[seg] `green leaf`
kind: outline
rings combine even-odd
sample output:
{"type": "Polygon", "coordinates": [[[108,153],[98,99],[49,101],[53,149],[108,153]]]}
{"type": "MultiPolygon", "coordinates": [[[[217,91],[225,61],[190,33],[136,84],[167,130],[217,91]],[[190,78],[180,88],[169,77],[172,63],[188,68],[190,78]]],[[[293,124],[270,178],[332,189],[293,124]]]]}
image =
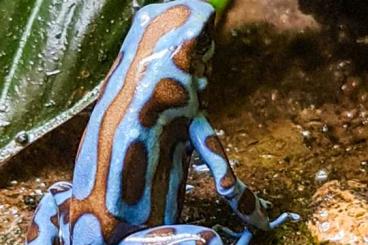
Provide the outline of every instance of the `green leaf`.
{"type": "Polygon", "coordinates": [[[232,0],[209,0],[209,3],[212,4],[216,11],[218,16],[221,16],[225,10],[230,4],[232,0]]]}
{"type": "MultiPolygon", "coordinates": [[[[0,166],[8,159],[43,135],[72,117],[94,101],[97,96],[99,83],[104,77],[118,52],[124,36],[129,28],[132,15],[131,0],[0,0],[0,158],[0,166]]],[[[153,1],[143,0],[142,4],[153,1]]]]}

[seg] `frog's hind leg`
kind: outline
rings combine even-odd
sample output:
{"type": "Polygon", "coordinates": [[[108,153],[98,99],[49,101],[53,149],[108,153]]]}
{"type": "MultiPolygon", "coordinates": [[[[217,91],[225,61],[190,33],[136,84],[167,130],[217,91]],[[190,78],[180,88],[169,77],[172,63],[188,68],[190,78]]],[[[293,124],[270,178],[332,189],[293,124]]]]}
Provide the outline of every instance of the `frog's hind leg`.
{"type": "MultiPolygon", "coordinates": [[[[221,225],[217,225],[213,227],[213,228],[218,231],[220,230],[230,236],[234,238],[238,238],[237,243],[236,241],[235,245],[248,245],[253,236],[253,234],[250,230],[246,228],[243,232],[235,232],[228,228],[221,225]]],[[[269,229],[275,229],[279,227],[281,225],[289,220],[294,221],[298,221],[300,220],[300,216],[298,214],[294,213],[289,213],[285,212],[287,213],[282,213],[281,215],[271,222],[269,224],[269,229]]]]}
{"type": "Polygon", "coordinates": [[[160,226],[135,233],[125,238],[119,245],[129,245],[159,244],[163,244],[194,245],[222,245],[223,243],[221,239],[217,233],[213,230],[209,228],[199,226],[191,225],[167,225],[165,226],[160,226]]]}
{"type": "Polygon", "coordinates": [[[57,182],[48,189],[48,192],[44,196],[38,206],[32,219],[32,221],[28,231],[25,244],[30,245],[44,245],[63,244],[67,245],[70,244],[69,235],[69,225],[68,221],[69,213],[69,201],[71,197],[71,184],[67,182],[57,182]]]}

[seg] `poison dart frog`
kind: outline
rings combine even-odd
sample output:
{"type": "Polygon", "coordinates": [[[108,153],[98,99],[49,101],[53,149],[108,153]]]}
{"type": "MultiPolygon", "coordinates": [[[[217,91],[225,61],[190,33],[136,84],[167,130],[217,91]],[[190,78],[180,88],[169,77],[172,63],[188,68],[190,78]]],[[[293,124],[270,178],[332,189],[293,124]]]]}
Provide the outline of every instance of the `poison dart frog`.
{"type": "MultiPolygon", "coordinates": [[[[209,3],[199,0],[178,0],[170,2],[149,5],[140,9],[134,18],[132,26],[112,67],[105,79],[100,97],[92,113],[78,149],[72,183],[59,182],[51,186],[40,202],[36,210],[26,238],[26,244],[35,245],[70,244],[76,245],[129,244],[224,244],[218,234],[212,229],[195,225],[177,224],[182,209],[191,152],[195,150],[210,169],[218,194],[227,201],[234,211],[245,224],[264,230],[270,230],[289,220],[299,219],[294,213],[284,213],[271,223],[266,212],[269,202],[259,198],[240,180],[235,176],[222,146],[211,125],[202,112],[198,94],[206,87],[208,66],[214,51],[213,32],[215,10],[209,3]]],[[[239,236],[238,245],[248,244],[253,234],[246,228],[239,236]]]]}

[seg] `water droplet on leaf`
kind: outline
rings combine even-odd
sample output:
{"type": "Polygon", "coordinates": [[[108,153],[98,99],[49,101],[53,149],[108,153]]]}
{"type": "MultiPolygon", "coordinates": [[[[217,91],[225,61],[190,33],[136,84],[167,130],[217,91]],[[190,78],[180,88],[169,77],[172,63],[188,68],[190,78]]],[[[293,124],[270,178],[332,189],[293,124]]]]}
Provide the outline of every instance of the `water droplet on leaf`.
{"type": "Polygon", "coordinates": [[[23,145],[23,144],[27,144],[29,141],[29,134],[27,132],[23,131],[20,132],[16,135],[15,140],[16,142],[23,145]]]}

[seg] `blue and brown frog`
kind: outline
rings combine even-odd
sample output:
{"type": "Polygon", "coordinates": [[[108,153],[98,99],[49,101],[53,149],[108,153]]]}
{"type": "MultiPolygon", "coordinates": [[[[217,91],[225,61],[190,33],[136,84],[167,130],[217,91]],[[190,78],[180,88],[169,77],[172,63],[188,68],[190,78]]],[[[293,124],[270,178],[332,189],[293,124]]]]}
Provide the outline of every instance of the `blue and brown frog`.
{"type": "MultiPolygon", "coordinates": [[[[32,245],[71,244],[75,245],[130,244],[223,244],[217,233],[212,229],[194,225],[176,224],[182,208],[191,153],[195,149],[211,171],[218,194],[225,199],[245,224],[264,230],[273,229],[288,220],[298,219],[298,215],[291,213],[284,213],[271,223],[265,211],[269,203],[259,198],[242,182],[233,173],[224,150],[212,127],[202,112],[198,95],[206,86],[206,69],[214,50],[212,35],[215,11],[212,5],[202,0],[178,0],[159,4],[154,4],[144,7],[137,12],[131,28],[113,65],[107,76],[100,96],[81,141],[77,156],[72,184],[65,182],[59,182],[50,187],[48,192],[41,201],[35,213],[27,235],[26,243],[32,245]]],[[[252,233],[246,229],[239,236],[238,244],[248,244],[252,233]]]]}

